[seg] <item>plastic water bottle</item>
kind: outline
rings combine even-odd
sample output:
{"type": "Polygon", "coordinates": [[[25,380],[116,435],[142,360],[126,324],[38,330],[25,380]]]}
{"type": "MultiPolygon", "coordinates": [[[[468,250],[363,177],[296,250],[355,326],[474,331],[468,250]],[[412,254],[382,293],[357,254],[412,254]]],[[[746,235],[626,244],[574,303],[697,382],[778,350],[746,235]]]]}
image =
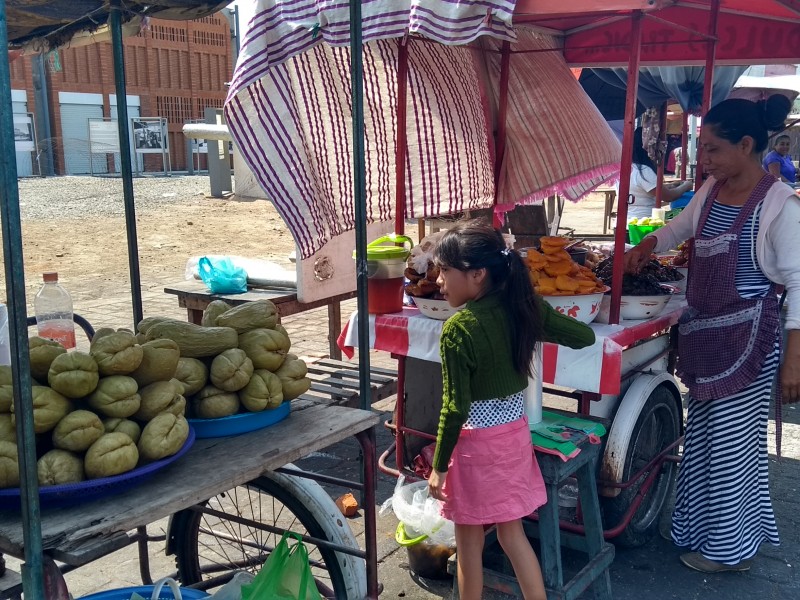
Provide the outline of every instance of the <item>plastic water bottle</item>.
{"type": "Polygon", "coordinates": [[[58,274],[54,272],[43,273],[44,284],[34,298],[34,309],[37,321],[38,335],[43,338],[52,339],[68,349],[75,348],[76,344],[73,317],[73,303],[70,295],[58,282],[58,274]]]}

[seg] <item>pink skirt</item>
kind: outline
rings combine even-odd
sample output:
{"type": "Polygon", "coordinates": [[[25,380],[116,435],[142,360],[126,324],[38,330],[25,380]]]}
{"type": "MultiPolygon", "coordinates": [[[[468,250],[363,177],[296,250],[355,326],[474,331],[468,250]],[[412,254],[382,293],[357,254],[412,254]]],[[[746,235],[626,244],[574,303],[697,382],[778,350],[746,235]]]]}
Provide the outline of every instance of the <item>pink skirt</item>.
{"type": "Polygon", "coordinates": [[[523,418],[513,422],[488,428],[462,430],[450,461],[443,491],[448,498],[443,504],[442,515],[458,524],[482,525],[512,521],[529,515],[546,502],[546,490],[539,467],[534,455],[527,418],[523,418]]]}

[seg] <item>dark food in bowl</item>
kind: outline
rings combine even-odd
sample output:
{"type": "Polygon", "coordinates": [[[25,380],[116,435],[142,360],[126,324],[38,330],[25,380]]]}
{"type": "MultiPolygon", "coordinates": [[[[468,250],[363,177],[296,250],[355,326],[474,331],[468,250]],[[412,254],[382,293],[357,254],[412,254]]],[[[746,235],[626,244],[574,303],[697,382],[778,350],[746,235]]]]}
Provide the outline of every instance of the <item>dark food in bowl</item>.
{"type": "MultiPolygon", "coordinates": [[[[641,296],[654,296],[671,294],[670,290],[660,285],[660,281],[669,281],[667,280],[660,280],[651,272],[646,272],[653,261],[650,262],[640,274],[635,275],[627,274],[623,275],[622,290],[622,295],[641,296]]],[[[596,271],[596,275],[608,286],[611,287],[612,277],[612,269],[613,257],[600,262],[596,271]]],[[[676,272],[680,277],[674,280],[683,278],[682,274],[676,272]]]]}

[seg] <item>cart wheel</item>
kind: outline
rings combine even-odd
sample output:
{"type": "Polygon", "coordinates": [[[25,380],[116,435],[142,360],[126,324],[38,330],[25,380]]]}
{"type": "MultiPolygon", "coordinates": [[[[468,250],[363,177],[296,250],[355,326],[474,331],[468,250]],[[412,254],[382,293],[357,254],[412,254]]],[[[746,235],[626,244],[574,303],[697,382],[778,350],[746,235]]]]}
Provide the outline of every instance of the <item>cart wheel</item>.
{"type": "MultiPolygon", "coordinates": [[[[666,447],[678,439],[681,434],[682,415],[676,398],[668,388],[662,385],[654,389],[644,404],[634,427],[625,462],[622,480],[626,481],[642,469],[666,447]]],[[[612,541],[624,547],[638,547],[648,542],[658,530],[659,518],[672,490],[677,466],[674,461],[667,461],[662,464],[660,473],[648,491],[624,531],[612,541]]],[[[601,498],[605,530],[612,528],[621,522],[647,475],[647,471],[640,478],[640,483],[622,491],[615,498],[601,498]]]]}
{"type": "MultiPolygon", "coordinates": [[[[257,573],[282,536],[250,526],[240,520],[251,520],[353,548],[358,547],[349,527],[331,499],[317,483],[306,479],[270,472],[264,476],[212,498],[203,504],[201,508],[219,511],[231,515],[230,519],[189,508],[173,515],[168,535],[168,552],[175,553],[179,579],[185,586],[206,582],[209,589],[224,584],[237,569],[257,573]]],[[[326,598],[364,597],[366,593],[365,567],[363,559],[306,543],[314,576],[321,594],[326,598]]]]}

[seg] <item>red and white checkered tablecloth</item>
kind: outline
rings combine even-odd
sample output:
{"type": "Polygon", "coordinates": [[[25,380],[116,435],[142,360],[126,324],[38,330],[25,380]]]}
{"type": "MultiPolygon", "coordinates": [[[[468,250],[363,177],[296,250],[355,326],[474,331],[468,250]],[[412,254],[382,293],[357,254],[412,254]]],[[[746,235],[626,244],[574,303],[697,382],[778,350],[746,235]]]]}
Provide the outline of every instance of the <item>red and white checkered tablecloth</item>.
{"type": "MultiPolygon", "coordinates": [[[[669,306],[659,317],[642,321],[628,321],[621,325],[590,324],[596,335],[596,343],[589,347],[577,350],[549,343],[543,344],[542,363],[542,376],[543,382],[589,392],[614,395],[619,394],[622,374],[622,352],[628,346],[667,328],[676,323],[683,309],[669,306]]],[[[401,312],[381,315],[369,315],[370,348],[399,355],[440,363],[439,343],[443,322],[425,317],[415,308],[404,308],[401,312]]],[[[358,345],[358,313],[353,313],[338,339],[338,345],[350,359],[358,345]]]]}

